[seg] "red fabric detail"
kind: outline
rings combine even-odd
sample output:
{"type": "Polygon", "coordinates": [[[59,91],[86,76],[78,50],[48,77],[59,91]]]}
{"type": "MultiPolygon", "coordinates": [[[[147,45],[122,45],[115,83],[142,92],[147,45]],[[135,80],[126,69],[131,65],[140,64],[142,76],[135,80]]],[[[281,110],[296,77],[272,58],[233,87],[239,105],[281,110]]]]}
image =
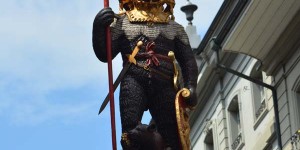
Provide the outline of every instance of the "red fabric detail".
{"type": "Polygon", "coordinates": [[[146,61],[146,65],[149,65],[147,66],[154,64],[155,66],[159,66],[160,64],[159,60],[158,59],[155,54],[154,50],[155,46],[155,43],[153,42],[149,42],[146,46],[146,52],[149,56],[149,57],[146,61]]]}

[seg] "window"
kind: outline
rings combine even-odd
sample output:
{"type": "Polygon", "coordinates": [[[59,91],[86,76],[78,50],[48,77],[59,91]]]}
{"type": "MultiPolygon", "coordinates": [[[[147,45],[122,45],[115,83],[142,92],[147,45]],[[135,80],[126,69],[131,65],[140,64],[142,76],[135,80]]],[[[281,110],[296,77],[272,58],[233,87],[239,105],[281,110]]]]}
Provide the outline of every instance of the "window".
{"type": "Polygon", "coordinates": [[[240,114],[239,112],[238,99],[236,95],[231,102],[228,108],[229,115],[229,119],[231,126],[230,124],[231,130],[231,136],[233,137],[237,137],[239,133],[241,128],[240,119],[240,114]]]}
{"type": "MultiPolygon", "coordinates": [[[[300,109],[300,86],[299,86],[296,92],[296,98],[298,106],[298,109],[300,109]]],[[[300,117],[300,113],[298,116],[300,117]]]]}
{"type": "Polygon", "coordinates": [[[239,105],[238,95],[236,95],[231,101],[228,107],[228,114],[230,129],[230,133],[231,149],[233,150],[240,149],[244,144],[242,137],[242,134],[241,119],[239,105]]]}
{"type": "MultiPolygon", "coordinates": [[[[256,123],[255,124],[255,128],[256,128],[263,118],[263,116],[265,116],[267,111],[267,107],[265,97],[265,89],[263,86],[253,83],[251,84],[253,103],[253,105],[254,119],[256,123]]],[[[257,71],[256,67],[254,67],[251,72],[250,75],[251,77],[261,81],[263,82],[263,72],[259,71],[257,71]]],[[[254,65],[257,66],[257,65],[258,64],[254,65]]]]}
{"type": "MultiPolygon", "coordinates": [[[[298,120],[300,120],[300,86],[299,86],[296,92],[296,100],[298,112],[299,113],[295,115],[298,116],[298,120]]],[[[299,130],[300,129],[300,125],[298,125],[299,130]]]]}
{"type": "Polygon", "coordinates": [[[204,140],[205,148],[205,150],[214,150],[213,135],[212,129],[210,129],[209,131],[208,129],[206,136],[204,140]]]}
{"type": "Polygon", "coordinates": [[[290,110],[291,114],[290,114],[293,119],[292,118],[291,126],[294,133],[296,133],[290,138],[293,139],[293,137],[295,141],[295,136],[297,140],[296,144],[294,140],[294,144],[298,145],[300,148],[300,142],[299,138],[300,132],[300,75],[299,75],[294,82],[294,85],[292,87],[293,97],[290,102],[290,110]]]}
{"type": "Polygon", "coordinates": [[[299,87],[300,83],[295,91],[296,107],[296,117],[298,117],[294,119],[297,120],[298,120],[298,125],[296,125],[296,129],[297,127],[299,128],[295,130],[297,130],[292,136],[290,140],[291,140],[291,142],[293,149],[298,150],[300,149],[300,85],[299,87]]]}

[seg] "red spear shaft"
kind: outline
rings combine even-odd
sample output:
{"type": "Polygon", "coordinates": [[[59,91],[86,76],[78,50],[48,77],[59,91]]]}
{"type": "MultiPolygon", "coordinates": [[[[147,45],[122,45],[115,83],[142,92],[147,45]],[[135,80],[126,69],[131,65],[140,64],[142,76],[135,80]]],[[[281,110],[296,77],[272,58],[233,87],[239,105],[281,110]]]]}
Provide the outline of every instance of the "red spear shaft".
{"type": "MultiPolygon", "coordinates": [[[[112,140],[112,144],[113,150],[117,150],[116,141],[116,137],[115,120],[115,115],[114,98],[113,81],[112,67],[112,63],[111,42],[111,36],[110,27],[107,27],[106,31],[106,35],[107,57],[108,70],[109,86],[109,90],[110,108],[111,122],[112,140]]],[[[105,8],[109,7],[109,0],[104,0],[104,6],[105,8]]]]}

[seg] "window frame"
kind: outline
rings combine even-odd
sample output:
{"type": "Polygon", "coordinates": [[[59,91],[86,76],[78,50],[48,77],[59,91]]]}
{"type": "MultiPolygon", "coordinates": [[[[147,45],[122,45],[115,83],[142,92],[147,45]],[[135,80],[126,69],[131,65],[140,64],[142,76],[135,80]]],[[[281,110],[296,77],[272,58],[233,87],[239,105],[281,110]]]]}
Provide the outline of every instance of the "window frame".
{"type": "MultiPolygon", "coordinates": [[[[257,128],[268,113],[268,101],[266,97],[267,89],[264,87],[255,83],[251,82],[250,86],[251,88],[251,92],[253,111],[254,124],[253,127],[255,131],[257,128]],[[255,95],[258,95],[259,93],[259,100],[257,99],[258,97],[255,95]],[[259,105],[258,106],[258,101],[260,101],[259,105]]],[[[263,82],[264,82],[265,73],[262,71],[258,71],[257,67],[254,67],[260,64],[259,60],[258,62],[255,63],[255,64],[251,71],[250,76],[251,77],[259,80],[263,82]]]]}
{"type": "Polygon", "coordinates": [[[238,91],[234,93],[232,97],[231,96],[229,104],[227,107],[227,116],[228,132],[229,138],[228,136],[230,148],[233,150],[240,150],[245,144],[245,142],[243,130],[243,121],[241,104],[240,91],[239,89],[238,91]],[[237,111],[239,115],[239,119],[238,130],[236,134],[233,133],[232,117],[232,113],[237,111]]]}

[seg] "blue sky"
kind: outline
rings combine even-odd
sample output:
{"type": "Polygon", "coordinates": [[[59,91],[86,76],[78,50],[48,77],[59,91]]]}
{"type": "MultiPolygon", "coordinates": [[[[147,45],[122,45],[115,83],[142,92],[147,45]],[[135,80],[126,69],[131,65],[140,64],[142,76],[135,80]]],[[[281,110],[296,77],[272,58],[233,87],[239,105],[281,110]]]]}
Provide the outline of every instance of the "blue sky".
{"type": "MultiPolygon", "coordinates": [[[[106,64],[99,62],[95,56],[92,47],[91,37],[92,24],[94,17],[103,6],[103,1],[67,0],[19,0],[0,1],[0,75],[0,150],[60,150],[64,149],[81,150],[111,150],[111,135],[109,111],[108,107],[100,116],[97,115],[98,109],[106,95],[108,90],[106,64]]],[[[203,37],[223,0],[190,0],[198,6],[194,23],[197,27],[198,33],[203,37]]],[[[183,13],[178,9],[187,2],[176,0],[175,16],[177,21],[185,26],[187,22],[183,13]]],[[[120,121],[118,109],[118,91],[115,95],[116,101],[117,144],[120,140],[120,121]]],[[[113,62],[114,78],[118,74],[121,68],[121,60],[118,56],[113,62]]],[[[109,2],[117,13],[118,7],[117,0],[109,2]]],[[[149,119],[149,115],[142,120],[147,123],[149,119]]],[[[121,149],[120,144],[117,149],[121,149]]]]}

